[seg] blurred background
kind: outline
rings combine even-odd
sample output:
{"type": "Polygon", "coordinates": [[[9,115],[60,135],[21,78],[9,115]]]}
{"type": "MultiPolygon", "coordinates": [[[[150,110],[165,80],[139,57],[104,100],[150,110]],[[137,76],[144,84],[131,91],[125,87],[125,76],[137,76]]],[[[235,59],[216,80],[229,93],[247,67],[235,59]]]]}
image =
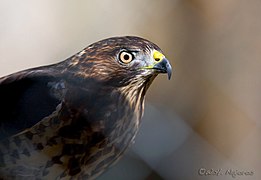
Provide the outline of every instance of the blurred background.
{"type": "Polygon", "coordinates": [[[22,0],[0,0],[0,75],[3,76],[20,70],[61,61],[79,51],[91,43],[111,36],[134,35],[144,37],[159,45],[171,62],[174,69],[173,77],[169,82],[166,76],[161,75],[154,81],[146,97],[146,107],[142,125],[135,143],[117,165],[98,178],[98,180],[116,179],[133,180],[158,180],[163,179],[176,180],[204,180],[261,179],[261,71],[261,0],[221,0],[217,1],[201,0],[134,0],[130,1],[122,0],[101,1],[81,0],[74,1],[68,0],[46,1],[22,0]],[[234,179],[227,171],[239,173],[234,179]],[[222,174],[215,174],[219,169],[222,174]]]}

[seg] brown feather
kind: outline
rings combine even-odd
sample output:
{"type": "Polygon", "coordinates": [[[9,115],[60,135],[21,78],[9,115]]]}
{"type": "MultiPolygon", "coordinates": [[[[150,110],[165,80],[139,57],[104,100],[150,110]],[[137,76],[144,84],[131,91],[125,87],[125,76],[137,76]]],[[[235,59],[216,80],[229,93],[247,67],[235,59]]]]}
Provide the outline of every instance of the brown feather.
{"type": "Polygon", "coordinates": [[[144,63],[153,49],[161,51],[156,45],[144,39],[136,37],[116,37],[97,42],[89,46],[75,55],[60,63],[53,65],[26,70],[0,79],[1,112],[3,109],[0,125],[0,160],[0,177],[5,179],[20,178],[61,179],[71,177],[78,179],[95,178],[119,159],[132,142],[139,128],[144,108],[144,96],[150,84],[157,75],[156,71],[147,71],[139,69],[139,63],[144,63]],[[121,64],[118,59],[118,54],[123,50],[139,52],[142,59],[131,65],[121,64]],[[11,97],[14,92],[19,92],[19,96],[11,97]]]}

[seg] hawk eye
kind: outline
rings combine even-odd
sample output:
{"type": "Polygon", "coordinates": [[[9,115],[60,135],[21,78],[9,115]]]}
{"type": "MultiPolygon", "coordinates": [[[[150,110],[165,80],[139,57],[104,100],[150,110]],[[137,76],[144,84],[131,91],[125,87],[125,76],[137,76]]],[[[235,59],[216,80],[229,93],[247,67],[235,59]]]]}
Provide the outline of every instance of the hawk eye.
{"type": "Polygon", "coordinates": [[[132,54],[128,52],[124,51],[120,53],[119,57],[120,61],[126,64],[131,62],[132,61],[134,57],[133,54],[132,54]]]}

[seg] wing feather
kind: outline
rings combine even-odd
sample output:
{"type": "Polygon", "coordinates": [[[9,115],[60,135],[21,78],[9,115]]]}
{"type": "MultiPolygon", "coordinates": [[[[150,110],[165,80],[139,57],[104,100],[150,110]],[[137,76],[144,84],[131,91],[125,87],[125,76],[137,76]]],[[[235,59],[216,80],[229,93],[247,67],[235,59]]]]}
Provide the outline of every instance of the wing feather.
{"type": "Polygon", "coordinates": [[[1,78],[0,79],[0,140],[20,132],[32,126],[53,112],[61,101],[54,92],[60,87],[54,82],[59,84],[60,80],[55,74],[58,74],[51,68],[42,68],[44,67],[23,71],[1,78]]]}

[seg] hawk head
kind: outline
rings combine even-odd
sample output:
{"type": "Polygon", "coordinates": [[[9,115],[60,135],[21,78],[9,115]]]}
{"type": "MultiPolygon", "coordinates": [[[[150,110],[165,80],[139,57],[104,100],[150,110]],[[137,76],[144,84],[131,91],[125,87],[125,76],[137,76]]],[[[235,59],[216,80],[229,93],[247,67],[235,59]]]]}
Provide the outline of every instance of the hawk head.
{"type": "Polygon", "coordinates": [[[170,64],[163,54],[161,50],[158,46],[153,43],[149,41],[139,37],[129,36],[123,37],[115,37],[99,41],[89,46],[70,59],[71,67],[81,68],[76,71],[78,76],[87,77],[93,77],[97,78],[104,83],[115,86],[129,86],[127,85],[140,86],[150,84],[153,79],[160,73],[167,73],[170,80],[172,69],[170,64]]]}

